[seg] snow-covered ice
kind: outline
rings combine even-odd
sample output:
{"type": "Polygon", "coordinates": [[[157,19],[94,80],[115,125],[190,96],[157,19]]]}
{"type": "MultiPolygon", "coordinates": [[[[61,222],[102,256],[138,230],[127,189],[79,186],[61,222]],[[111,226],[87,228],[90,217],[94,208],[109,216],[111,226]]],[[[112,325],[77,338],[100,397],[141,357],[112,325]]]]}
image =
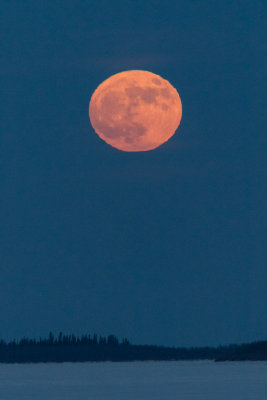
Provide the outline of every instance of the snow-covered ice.
{"type": "Polygon", "coordinates": [[[188,362],[162,362],[102,363],[77,363],[12,365],[0,364],[0,400],[151,400],[267,400],[267,362],[251,362],[215,363],[211,361],[188,362]]]}

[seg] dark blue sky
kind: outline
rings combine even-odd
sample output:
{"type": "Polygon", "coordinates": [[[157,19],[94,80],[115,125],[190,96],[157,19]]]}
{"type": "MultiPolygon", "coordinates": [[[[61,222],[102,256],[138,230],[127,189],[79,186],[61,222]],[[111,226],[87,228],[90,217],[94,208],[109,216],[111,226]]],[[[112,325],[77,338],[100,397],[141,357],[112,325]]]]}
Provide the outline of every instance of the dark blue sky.
{"type": "Polygon", "coordinates": [[[55,1],[47,2],[18,0],[1,2],[1,34],[2,43],[0,75],[1,79],[0,232],[0,336],[5,338],[46,335],[48,331],[113,333],[137,343],[152,343],[178,345],[201,345],[248,341],[265,338],[267,329],[266,253],[264,247],[266,197],[264,145],[266,124],[263,62],[264,10],[262,1],[168,1],[55,1]],[[97,86],[112,74],[130,69],[149,70],[169,80],[179,93],[183,104],[183,117],[179,130],[169,142],[154,151],[141,153],[123,153],[107,145],[97,137],[89,123],[88,108],[90,97],[97,86]]]}

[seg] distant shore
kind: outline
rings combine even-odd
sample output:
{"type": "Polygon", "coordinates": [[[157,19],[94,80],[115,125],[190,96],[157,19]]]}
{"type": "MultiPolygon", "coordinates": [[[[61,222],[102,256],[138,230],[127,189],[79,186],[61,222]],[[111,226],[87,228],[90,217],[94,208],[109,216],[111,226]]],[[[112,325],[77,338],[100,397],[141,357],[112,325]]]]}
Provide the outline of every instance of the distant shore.
{"type": "Polygon", "coordinates": [[[213,360],[217,362],[230,361],[267,361],[267,341],[259,341],[246,344],[236,344],[214,347],[193,347],[189,348],[181,347],[172,347],[149,345],[135,345],[130,343],[128,339],[124,339],[120,341],[113,334],[106,337],[94,335],[82,335],[81,337],[73,335],[65,335],[61,332],[56,338],[51,332],[47,338],[33,339],[23,338],[18,341],[13,340],[9,342],[0,341],[0,363],[28,363],[51,362],[80,362],[93,361],[91,362],[110,361],[118,362],[127,361],[145,361],[152,360],[156,361],[201,360],[213,360]]]}

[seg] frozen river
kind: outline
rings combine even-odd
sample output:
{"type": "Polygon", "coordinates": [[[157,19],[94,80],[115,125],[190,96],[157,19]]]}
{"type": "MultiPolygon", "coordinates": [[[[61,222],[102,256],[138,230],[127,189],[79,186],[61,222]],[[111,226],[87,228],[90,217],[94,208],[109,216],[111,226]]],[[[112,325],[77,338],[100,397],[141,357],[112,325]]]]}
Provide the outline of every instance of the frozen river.
{"type": "Polygon", "coordinates": [[[151,400],[263,400],[267,400],[267,362],[217,363],[209,361],[188,362],[143,362],[121,363],[80,363],[13,365],[0,364],[0,400],[151,400]]]}

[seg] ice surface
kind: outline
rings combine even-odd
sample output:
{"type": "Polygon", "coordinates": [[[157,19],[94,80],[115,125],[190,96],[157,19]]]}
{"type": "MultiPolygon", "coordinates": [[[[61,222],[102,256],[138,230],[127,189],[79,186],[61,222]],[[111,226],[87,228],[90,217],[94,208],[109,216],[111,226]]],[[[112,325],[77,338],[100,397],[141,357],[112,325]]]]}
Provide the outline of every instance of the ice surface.
{"type": "Polygon", "coordinates": [[[79,363],[10,365],[0,364],[0,400],[114,400],[263,400],[267,400],[267,362],[251,362],[215,363],[211,361],[202,361],[188,362],[156,362],[108,363],[79,363]]]}

